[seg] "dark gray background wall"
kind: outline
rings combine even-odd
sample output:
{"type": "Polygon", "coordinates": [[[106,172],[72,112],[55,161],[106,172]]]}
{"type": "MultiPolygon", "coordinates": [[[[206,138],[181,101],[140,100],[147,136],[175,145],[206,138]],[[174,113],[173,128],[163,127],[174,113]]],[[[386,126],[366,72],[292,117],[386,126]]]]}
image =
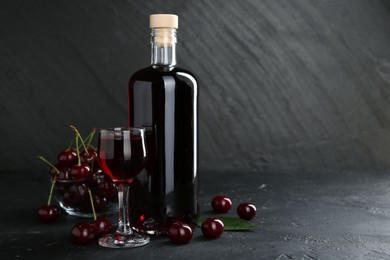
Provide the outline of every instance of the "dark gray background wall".
{"type": "Polygon", "coordinates": [[[181,67],[190,68],[198,77],[200,84],[199,115],[199,143],[200,169],[275,171],[387,171],[390,166],[390,21],[389,1],[381,0],[295,0],[237,1],[233,0],[199,1],[105,1],[1,0],[0,5],[0,140],[1,149],[0,169],[47,168],[35,158],[41,154],[53,161],[58,151],[65,147],[72,135],[68,126],[73,123],[85,134],[93,127],[121,125],[127,124],[127,82],[131,73],[150,64],[148,14],[160,12],[177,13],[180,17],[178,60],[181,67]]]}

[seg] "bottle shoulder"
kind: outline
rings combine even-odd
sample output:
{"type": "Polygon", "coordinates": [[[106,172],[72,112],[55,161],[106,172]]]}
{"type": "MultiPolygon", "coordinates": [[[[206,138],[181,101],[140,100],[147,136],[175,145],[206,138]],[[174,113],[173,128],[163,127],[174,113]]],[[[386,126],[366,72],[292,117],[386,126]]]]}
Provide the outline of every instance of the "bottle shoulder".
{"type": "Polygon", "coordinates": [[[143,68],[135,72],[131,75],[130,79],[134,78],[138,78],[142,77],[141,78],[146,76],[156,74],[154,69],[150,66],[143,68]]]}
{"type": "Polygon", "coordinates": [[[171,70],[169,71],[165,71],[156,69],[151,66],[148,66],[148,67],[141,69],[137,71],[131,76],[130,81],[130,82],[135,81],[158,81],[164,77],[167,76],[172,76],[177,79],[181,79],[185,78],[197,82],[196,78],[194,74],[188,70],[180,67],[175,67],[171,70]]]}
{"type": "Polygon", "coordinates": [[[180,68],[182,67],[176,67],[172,70],[175,74],[180,75],[190,77],[194,79],[196,82],[196,76],[190,71],[186,69],[180,68]]]}

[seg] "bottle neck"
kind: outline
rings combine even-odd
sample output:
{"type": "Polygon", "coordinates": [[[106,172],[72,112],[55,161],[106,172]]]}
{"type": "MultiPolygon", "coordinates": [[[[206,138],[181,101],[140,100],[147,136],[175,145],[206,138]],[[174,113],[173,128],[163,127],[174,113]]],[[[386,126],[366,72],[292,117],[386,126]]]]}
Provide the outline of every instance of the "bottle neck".
{"type": "Polygon", "coordinates": [[[165,69],[171,70],[176,64],[176,41],[177,43],[176,34],[176,28],[152,28],[151,35],[151,65],[156,69],[160,68],[165,69]]]}

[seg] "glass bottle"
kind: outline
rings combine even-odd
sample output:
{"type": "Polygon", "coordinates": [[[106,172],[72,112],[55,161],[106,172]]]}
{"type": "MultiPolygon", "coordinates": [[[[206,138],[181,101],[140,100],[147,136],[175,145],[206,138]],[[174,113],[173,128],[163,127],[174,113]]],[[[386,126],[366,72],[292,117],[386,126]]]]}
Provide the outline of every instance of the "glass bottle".
{"type": "Polygon", "coordinates": [[[147,145],[149,157],[145,169],[133,182],[130,190],[132,198],[131,213],[131,224],[136,231],[151,234],[159,234],[164,233],[171,223],[177,220],[190,224],[193,228],[199,213],[198,196],[197,151],[197,112],[198,84],[192,73],[186,70],[176,67],[176,34],[178,26],[178,19],[176,15],[157,14],[150,16],[151,40],[151,66],[138,71],[132,75],[128,86],[129,126],[145,127],[147,145]]]}

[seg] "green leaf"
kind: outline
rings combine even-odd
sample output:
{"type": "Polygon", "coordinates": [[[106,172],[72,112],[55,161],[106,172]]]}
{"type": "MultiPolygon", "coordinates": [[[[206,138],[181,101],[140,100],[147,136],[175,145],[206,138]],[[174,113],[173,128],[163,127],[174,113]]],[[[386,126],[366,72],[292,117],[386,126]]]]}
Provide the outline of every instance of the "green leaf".
{"type": "MultiPolygon", "coordinates": [[[[224,224],[224,230],[227,231],[242,231],[249,230],[255,227],[256,226],[248,221],[235,217],[217,216],[216,218],[220,219],[224,224]]],[[[203,222],[204,221],[209,217],[200,217],[197,222],[196,225],[201,228],[203,222]]]]}

